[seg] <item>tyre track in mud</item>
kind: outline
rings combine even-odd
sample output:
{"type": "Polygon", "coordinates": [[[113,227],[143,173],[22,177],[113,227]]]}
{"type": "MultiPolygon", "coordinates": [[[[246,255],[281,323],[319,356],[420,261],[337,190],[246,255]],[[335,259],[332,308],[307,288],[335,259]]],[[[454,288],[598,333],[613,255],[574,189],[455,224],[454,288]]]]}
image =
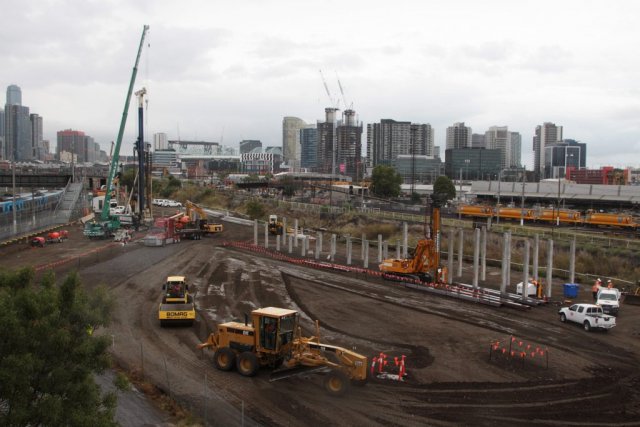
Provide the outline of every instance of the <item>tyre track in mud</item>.
{"type": "MultiPolygon", "coordinates": [[[[434,417],[434,412],[455,410],[457,417],[445,416],[442,421],[457,421],[467,419],[472,416],[484,416],[479,413],[494,412],[511,413],[518,418],[510,418],[526,424],[544,408],[545,415],[556,414],[557,419],[565,419],[569,413],[570,419],[575,416],[576,408],[580,407],[580,414],[585,413],[584,407],[599,409],[587,412],[600,420],[608,423],[614,418],[628,420],[625,400],[620,398],[628,394],[630,388],[620,384],[615,377],[616,373],[622,379],[631,372],[617,371],[608,371],[596,377],[582,380],[557,381],[552,384],[521,383],[516,386],[510,384],[502,389],[491,383],[465,384],[466,388],[472,385],[473,389],[446,389],[446,384],[435,384],[440,390],[422,390],[418,392],[411,385],[402,392],[395,391],[403,402],[400,406],[408,413],[418,416],[434,417]],[[405,397],[414,402],[404,402],[405,397]],[[609,410],[603,411],[603,406],[609,410]]],[[[345,292],[353,293],[407,309],[416,310],[413,306],[373,296],[369,292],[346,289],[342,286],[324,282],[311,282],[308,286],[321,286],[345,292]]],[[[291,279],[294,275],[282,272],[289,296],[311,317],[322,319],[307,306],[296,290],[291,279]]],[[[364,340],[371,340],[370,336],[356,336],[324,321],[322,326],[329,330],[364,340]]],[[[376,339],[374,342],[410,349],[406,344],[376,339]]],[[[309,279],[301,279],[307,283],[309,279]]]]}

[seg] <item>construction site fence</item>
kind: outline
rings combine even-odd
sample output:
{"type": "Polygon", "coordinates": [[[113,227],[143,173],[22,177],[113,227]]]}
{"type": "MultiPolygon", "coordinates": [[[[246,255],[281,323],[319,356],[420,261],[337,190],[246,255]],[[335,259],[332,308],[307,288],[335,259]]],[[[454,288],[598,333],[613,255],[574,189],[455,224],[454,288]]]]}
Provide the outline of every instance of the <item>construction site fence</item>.
{"type": "MultiPolygon", "coordinates": [[[[117,358],[118,351],[131,337],[125,336],[111,335],[112,344],[111,350],[118,360],[118,365],[139,381],[152,383],[162,392],[182,407],[198,417],[204,426],[235,426],[254,427],[261,426],[249,416],[249,402],[226,393],[222,394],[216,385],[214,378],[207,375],[206,370],[213,364],[207,362],[211,360],[211,354],[204,353],[202,359],[195,363],[203,373],[202,378],[202,387],[198,390],[191,390],[188,395],[183,395],[183,390],[193,387],[191,381],[185,381],[180,373],[175,371],[175,360],[171,360],[171,355],[163,355],[161,359],[147,355],[142,341],[138,341],[139,351],[139,360],[127,363],[121,358],[117,358]]],[[[229,375],[236,375],[233,373],[225,373],[229,375]]]]}

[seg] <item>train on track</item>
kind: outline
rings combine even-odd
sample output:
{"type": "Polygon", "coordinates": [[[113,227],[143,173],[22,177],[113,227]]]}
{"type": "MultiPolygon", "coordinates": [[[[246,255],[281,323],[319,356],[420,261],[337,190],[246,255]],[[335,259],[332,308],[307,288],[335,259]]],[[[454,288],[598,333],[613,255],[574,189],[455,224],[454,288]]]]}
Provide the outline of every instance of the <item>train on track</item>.
{"type": "Polygon", "coordinates": [[[610,227],[633,231],[637,231],[640,226],[640,222],[631,215],[619,213],[605,213],[588,210],[585,214],[577,210],[568,209],[536,208],[495,207],[483,205],[458,205],[457,212],[460,216],[478,219],[491,217],[492,221],[501,220],[523,220],[527,222],[568,225],[575,226],[610,227]]]}
{"type": "MultiPolygon", "coordinates": [[[[32,194],[30,193],[16,194],[15,206],[16,212],[24,211],[29,212],[45,210],[56,206],[60,199],[63,193],[62,189],[57,191],[39,192],[32,194]]],[[[0,214],[4,214],[12,212],[14,208],[14,201],[12,195],[7,194],[7,195],[0,197],[0,214]]]]}

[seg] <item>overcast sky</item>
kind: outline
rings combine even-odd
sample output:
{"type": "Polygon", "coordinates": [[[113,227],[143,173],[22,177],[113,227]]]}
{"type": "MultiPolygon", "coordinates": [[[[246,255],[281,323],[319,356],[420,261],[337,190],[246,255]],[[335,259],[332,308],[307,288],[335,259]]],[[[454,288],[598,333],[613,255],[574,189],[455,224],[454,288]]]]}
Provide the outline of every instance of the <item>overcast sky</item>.
{"type": "MultiPolygon", "coordinates": [[[[640,166],[640,101],[639,84],[640,1],[524,0],[369,1],[165,0],[0,0],[0,86],[20,85],[24,104],[44,118],[44,136],[55,145],[56,131],[69,128],[81,130],[94,137],[108,153],[110,141],[116,139],[132,68],[144,23],[151,25],[134,90],[145,86],[149,93],[145,136],[149,142],[155,132],[165,132],[172,139],[217,141],[236,148],[241,139],[260,139],[265,146],[282,146],[282,117],[296,116],[311,123],[324,118],[324,108],[330,105],[319,71],[323,72],[332,95],[345,109],[336,76],[341,80],[347,105],[352,105],[364,125],[386,118],[433,125],[437,144],[444,148],[446,127],[463,120],[476,133],[484,133],[491,125],[506,126],[522,135],[524,163],[532,165],[532,139],[536,125],[549,121],[564,126],[564,137],[588,143],[588,166],[640,166]]],[[[132,100],[121,154],[130,154],[137,134],[136,103],[132,100]]]]}

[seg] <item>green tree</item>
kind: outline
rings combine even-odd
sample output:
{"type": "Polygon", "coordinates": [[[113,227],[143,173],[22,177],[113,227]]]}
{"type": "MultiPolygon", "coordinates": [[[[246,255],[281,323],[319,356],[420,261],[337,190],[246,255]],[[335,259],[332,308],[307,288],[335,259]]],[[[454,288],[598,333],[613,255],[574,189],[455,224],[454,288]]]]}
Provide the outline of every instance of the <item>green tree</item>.
{"type": "Polygon", "coordinates": [[[256,219],[260,218],[264,216],[266,212],[264,206],[257,200],[253,199],[246,202],[246,211],[248,216],[252,219],[256,219]]]}
{"type": "Polygon", "coordinates": [[[90,294],[83,289],[77,274],[71,273],[60,286],[56,286],[53,274],[46,275],[37,285],[33,283],[34,273],[33,269],[23,269],[16,272],[0,272],[0,362],[0,425],[21,426],[52,425],[83,426],[116,426],[114,420],[116,397],[112,392],[102,395],[93,378],[93,373],[99,373],[109,366],[108,347],[111,340],[93,335],[95,329],[108,323],[113,304],[104,288],[90,294]]]}
{"type": "Polygon", "coordinates": [[[446,176],[442,175],[437,178],[434,184],[433,189],[434,194],[442,194],[446,195],[446,200],[450,200],[456,198],[456,190],[454,185],[450,179],[446,176]]]}
{"type": "Polygon", "coordinates": [[[298,185],[295,180],[291,177],[289,176],[285,176],[280,182],[281,187],[282,185],[282,192],[283,196],[290,197],[294,196],[295,192],[296,189],[298,185]]]}
{"type": "Polygon", "coordinates": [[[387,198],[392,197],[397,197],[400,193],[400,186],[402,182],[402,177],[399,175],[392,166],[378,165],[373,169],[372,176],[372,181],[370,189],[373,194],[379,197],[387,198]]]}

